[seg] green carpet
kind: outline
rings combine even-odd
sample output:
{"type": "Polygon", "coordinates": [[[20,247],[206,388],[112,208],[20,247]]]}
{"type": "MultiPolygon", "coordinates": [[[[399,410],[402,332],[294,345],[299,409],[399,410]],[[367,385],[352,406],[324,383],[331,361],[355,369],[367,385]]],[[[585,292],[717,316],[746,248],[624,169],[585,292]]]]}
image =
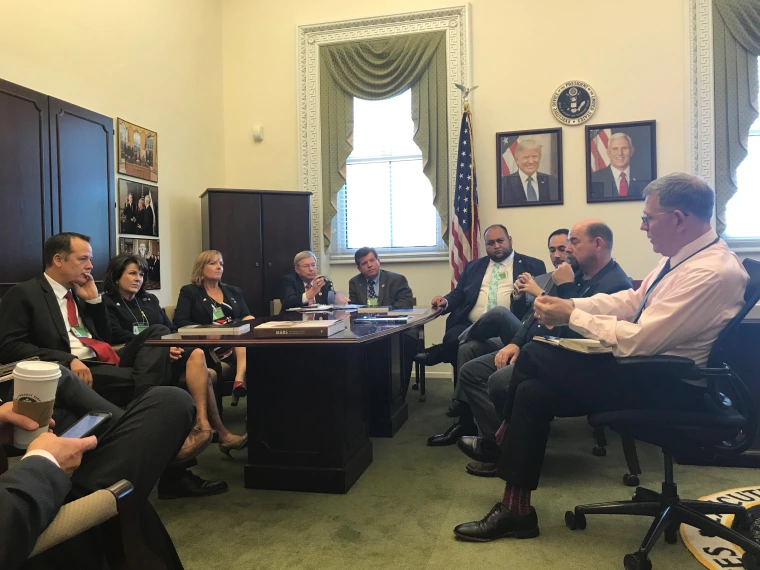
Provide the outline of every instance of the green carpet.
{"type": "MultiPolygon", "coordinates": [[[[490,543],[466,543],[455,540],[451,529],[461,522],[481,519],[502,496],[503,481],[473,477],[463,470],[468,459],[454,447],[432,448],[425,446],[425,438],[446,428],[452,421],[443,415],[451,394],[451,382],[431,378],[428,382],[428,402],[418,403],[415,392],[409,393],[410,418],[393,439],[373,439],[374,461],[347,495],[334,495],[253,490],[243,488],[244,451],[232,461],[221,455],[215,445],[204,452],[194,472],[206,478],[227,480],[231,488],[226,494],[206,498],[158,501],[153,494],[153,503],[167,526],[187,570],[240,569],[325,569],[329,568],[448,569],[621,569],[624,555],[637,549],[651,521],[648,517],[589,516],[587,530],[571,532],[564,526],[564,512],[579,504],[631,498],[632,490],[621,483],[626,468],[618,438],[610,434],[607,458],[591,456],[593,441],[591,429],[582,418],[554,421],[540,487],[532,496],[538,513],[541,536],[530,540],[501,539],[490,543]]],[[[695,498],[724,489],[759,484],[755,470],[683,466],[675,465],[676,479],[681,497],[695,498]]],[[[697,570],[702,567],[680,542],[674,546],[659,542],[651,556],[655,569],[697,570]]],[[[658,490],[662,479],[662,457],[657,448],[639,444],[643,486],[658,490]]],[[[243,430],[245,407],[230,408],[225,401],[227,426],[239,433],[243,430]]]]}

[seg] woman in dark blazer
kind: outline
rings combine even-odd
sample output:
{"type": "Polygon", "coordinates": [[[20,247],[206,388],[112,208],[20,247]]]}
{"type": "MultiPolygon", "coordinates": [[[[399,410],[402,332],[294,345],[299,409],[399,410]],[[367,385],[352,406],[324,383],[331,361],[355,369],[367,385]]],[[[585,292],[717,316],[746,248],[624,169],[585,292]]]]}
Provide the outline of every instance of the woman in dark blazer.
{"type": "MultiPolygon", "coordinates": [[[[214,322],[222,323],[237,319],[249,320],[254,318],[247,307],[240,288],[221,283],[224,265],[221,253],[215,250],[208,250],[202,252],[195,261],[191,276],[191,283],[181,288],[175,311],[175,323],[180,327],[195,324],[207,325],[214,322]]],[[[246,395],[246,349],[242,347],[232,347],[226,346],[213,349],[219,360],[230,359],[236,371],[232,394],[232,406],[237,405],[238,399],[246,395]]]]}
{"type": "MultiPolygon", "coordinates": [[[[147,326],[161,323],[175,333],[177,328],[160,305],[156,296],[145,291],[147,268],[145,261],[131,254],[121,254],[109,262],[104,283],[104,299],[108,312],[112,344],[128,343],[147,326]]],[[[220,450],[228,455],[232,449],[242,449],[247,443],[247,435],[241,436],[230,433],[222,423],[209,379],[205,353],[200,348],[190,349],[170,347],[170,356],[172,360],[172,382],[176,383],[183,379],[196,405],[196,425],[192,433],[198,438],[205,438],[205,445],[209,444],[215,430],[218,434],[220,450]]]]}

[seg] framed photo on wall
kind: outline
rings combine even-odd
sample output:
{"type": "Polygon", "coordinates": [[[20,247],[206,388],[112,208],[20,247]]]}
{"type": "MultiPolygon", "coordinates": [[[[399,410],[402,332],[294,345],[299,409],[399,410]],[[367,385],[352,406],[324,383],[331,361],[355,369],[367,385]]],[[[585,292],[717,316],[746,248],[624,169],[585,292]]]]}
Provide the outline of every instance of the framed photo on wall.
{"type": "Polygon", "coordinates": [[[158,181],[158,156],[157,133],[148,129],[138,126],[117,117],[118,141],[118,173],[154,182],[158,181]]]}
{"type": "Polygon", "coordinates": [[[504,132],[496,133],[497,167],[497,208],[511,207],[553,205],[563,204],[561,128],[543,130],[504,132]]]}
{"type": "Polygon", "coordinates": [[[635,122],[586,126],[587,202],[611,202],[643,200],[643,189],[657,177],[656,168],[656,137],[655,120],[635,122]]]}
{"type": "Polygon", "coordinates": [[[118,183],[119,217],[119,234],[125,234],[158,237],[159,233],[158,216],[158,187],[125,179],[119,177],[118,183]]]}
{"type": "Polygon", "coordinates": [[[160,262],[160,240],[156,239],[148,239],[128,237],[120,237],[119,242],[119,252],[132,254],[144,260],[147,265],[147,273],[144,277],[146,284],[146,289],[153,290],[161,288],[160,262]]]}

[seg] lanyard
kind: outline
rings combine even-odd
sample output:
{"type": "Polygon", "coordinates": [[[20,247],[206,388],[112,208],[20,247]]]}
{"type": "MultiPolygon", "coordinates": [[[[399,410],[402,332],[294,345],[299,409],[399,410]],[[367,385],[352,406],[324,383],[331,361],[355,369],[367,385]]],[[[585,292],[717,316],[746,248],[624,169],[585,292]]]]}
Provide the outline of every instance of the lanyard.
{"type": "MultiPolygon", "coordinates": [[[[145,313],[141,308],[137,299],[135,296],[135,302],[143,318],[143,322],[150,324],[145,313]]],[[[133,317],[135,322],[139,322],[136,316],[129,306],[127,299],[122,298],[124,304],[127,308],[133,317]]]]}

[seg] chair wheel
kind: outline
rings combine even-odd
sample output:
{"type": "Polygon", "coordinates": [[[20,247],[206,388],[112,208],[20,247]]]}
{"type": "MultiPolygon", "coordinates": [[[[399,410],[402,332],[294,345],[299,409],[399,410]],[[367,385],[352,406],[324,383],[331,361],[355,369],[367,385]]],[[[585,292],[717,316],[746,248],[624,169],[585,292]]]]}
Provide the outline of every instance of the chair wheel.
{"type": "Polygon", "coordinates": [[[636,553],[626,555],[624,559],[624,566],[625,570],[652,570],[652,565],[651,561],[647,558],[645,554],[636,553]]]}
{"type": "Polygon", "coordinates": [[[597,445],[592,450],[592,454],[597,457],[605,457],[607,453],[607,451],[605,447],[601,447],[597,445]]]}
{"type": "Polygon", "coordinates": [[[577,514],[573,511],[567,511],[565,514],[565,523],[568,529],[572,531],[577,530],[584,530],[586,527],[586,518],[584,514],[580,513],[577,514]]]}
{"type": "Polygon", "coordinates": [[[746,510],[744,513],[735,515],[731,526],[732,530],[739,532],[744,532],[749,531],[752,525],[752,519],[750,514],[746,510]]]}
{"type": "Polygon", "coordinates": [[[760,570],[760,561],[758,556],[746,550],[741,559],[744,570],[760,570]]]}
{"type": "Polygon", "coordinates": [[[425,402],[426,400],[426,395],[419,395],[418,397],[418,401],[421,402],[425,402]]]}
{"type": "Polygon", "coordinates": [[[412,384],[412,389],[413,391],[417,391],[419,390],[419,386],[418,384],[414,384],[413,386],[412,384]]]}
{"type": "Polygon", "coordinates": [[[664,539],[666,543],[671,544],[677,544],[678,540],[678,525],[674,525],[668,527],[664,532],[664,539]]]}
{"type": "Polygon", "coordinates": [[[623,481],[624,485],[631,487],[639,486],[640,481],[637,475],[626,473],[623,477],[623,481]]]}

